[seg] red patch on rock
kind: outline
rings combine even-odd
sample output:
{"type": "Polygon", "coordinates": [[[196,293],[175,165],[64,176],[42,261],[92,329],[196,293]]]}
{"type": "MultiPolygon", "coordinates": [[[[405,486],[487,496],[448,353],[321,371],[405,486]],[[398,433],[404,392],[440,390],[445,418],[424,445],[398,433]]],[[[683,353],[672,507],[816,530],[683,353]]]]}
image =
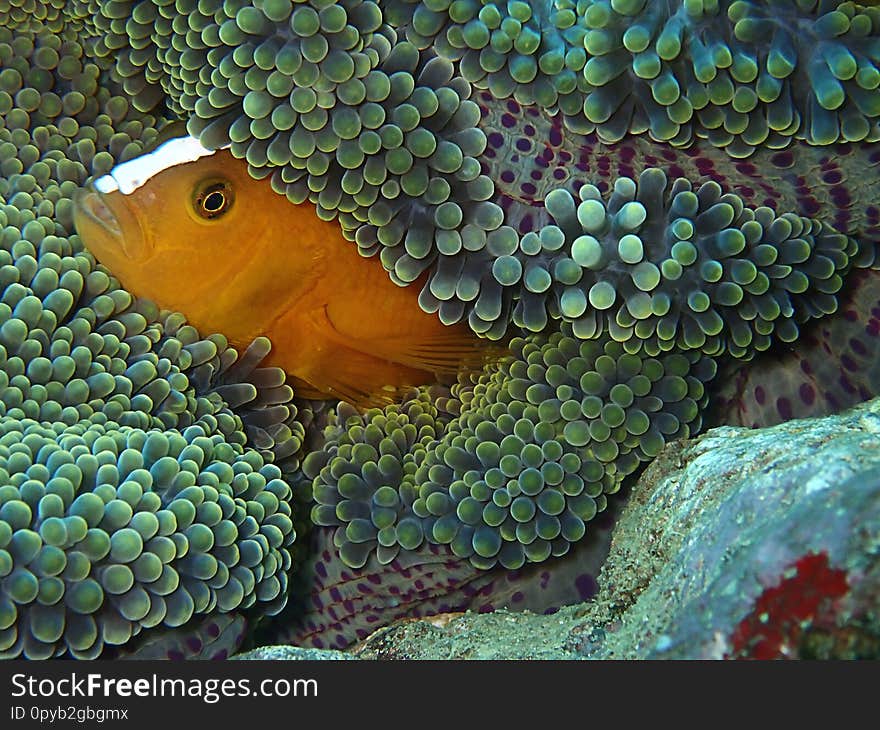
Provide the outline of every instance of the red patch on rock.
{"type": "Polygon", "coordinates": [[[799,648],[805,631],[815,626],[833,623],[836,600],[846,595],[849,588],[846,571],[831,568],[826,553],[805,555],[793,565],[794,573],[789,570],[784,571],[787,576],[778,585],[769,587],[758,597],[751,612],[738,624],[731,637],[732,651],[724,658],[749,659],[783,659],[800,658],[799,648]]]}

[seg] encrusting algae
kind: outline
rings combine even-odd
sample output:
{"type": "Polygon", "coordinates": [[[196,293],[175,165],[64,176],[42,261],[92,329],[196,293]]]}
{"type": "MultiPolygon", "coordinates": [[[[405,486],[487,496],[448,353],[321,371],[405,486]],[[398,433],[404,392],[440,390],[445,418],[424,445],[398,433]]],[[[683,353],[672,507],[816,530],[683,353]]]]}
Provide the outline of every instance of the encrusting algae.
{"type": "Polygon", "coordinates": [[[432,382],[435,374],[480,365],[490,351],[465,324],[449,326],[419,308],[417,288],[396,286],[381,269],[362,257],[342,235],[337,224],[319,219],[311,203],[293,204],[273,191],[267,181],[253,180],[243,162],[235,159],[228,150],[209,151],[189,136],[167,141],[151,152],[120,165],[75,196],[74,220],[78,233],[97,259],[108,267],[133,294],[154,300],[161,306],[185,312],[190,322],[203,331],[223,331],[233,345],[244,347],[257,337],[268,336],[274,346],[267,361],[295,377],[296,394],[310,398],[336,397],[360,406],[388,402],[399,388],[432,382]]]}

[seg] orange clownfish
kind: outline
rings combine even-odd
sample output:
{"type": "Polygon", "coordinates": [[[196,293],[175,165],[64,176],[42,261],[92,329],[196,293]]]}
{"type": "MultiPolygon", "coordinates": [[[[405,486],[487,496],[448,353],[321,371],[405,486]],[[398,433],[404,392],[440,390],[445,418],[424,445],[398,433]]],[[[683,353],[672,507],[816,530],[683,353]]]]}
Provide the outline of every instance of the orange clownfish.
{"type": "Polygon", "coordinates": [[[344,238],[337,223],[320,220],[312,203],[294,204],[248,174],[246,163],[225,150],[208,151],[193,137],[178,137],[135,159],[121,164],[79,191],[75,199],[74,224],[86,247],[134,294],[185,314],[190,322],[203,332],[220,331],[238,348],[246,347],[256,336],[267,336],[274,345],[266,363],[283,368],[292,378],[296,394],[308,398],[338,398],[362,407],[390,401],[399,388],[436,381],[435,373],[478,368],[500,351],[475,335],[464,323],[446,327],[437,317],[420,309],[417,300],[422,281],[403,288],[393,283],[378,262],[360,257],[355,246],[344,238]]]}

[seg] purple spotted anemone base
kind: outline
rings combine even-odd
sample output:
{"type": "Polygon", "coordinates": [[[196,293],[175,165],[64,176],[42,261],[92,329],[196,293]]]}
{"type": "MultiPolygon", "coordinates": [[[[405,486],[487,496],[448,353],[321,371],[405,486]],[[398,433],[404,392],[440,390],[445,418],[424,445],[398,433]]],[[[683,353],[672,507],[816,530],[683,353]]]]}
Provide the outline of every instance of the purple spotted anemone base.
{"type": "Polygon", "coordinates": [[[381,565],[373,558],[362,569],[350,569],[340,561],[332,544],[333,529],[316,528],[311,535],[310,559],[297,570],[292,596],[285,611],[273,619],[260,639],[262,643],[283,643],[318,648],[343,649],[396,620],[467,611],[487,612],[500,608],[550,614],[560,607],[589,600],[597,593],[599,571],[608,553],[612,526],[624,498],[621,492],[609,501],[609,507],[591,523],[587,535],[565,556],[549,563],[533,564],[518,570],[479,571],[467,561],[459,559],[445,546],[424,544],[418,550],[405,553],[388,565],[381,565]]]}
{"type": "Polygon", "coordinates": [[[852,273],[847,281],[846,295],[841,298],[840,310],[832,317],[819,320],[808,327],[794,345],[759,355],[747,368],[741,368],[728,377],[718,379],[722,386],[710,408],[713,424],[741,425],[754,428],[770,426],[795,418],[816,417],[834,414],[874,397],[880,390],[880,271],[866,270],[852,273]]]}
{"type": "Polygon", "coordinates": [[[595,134],[581,135],[565,128],[560,116],[552,117],[535,107],[524,107],[513,100],[497,100],[484,91],[474,97],[482,112],[481,126],[487,136],[487,147],[481,159],[484,173],[496,182],[496,202],[505,210],[505,223],[518,229],[521,234],[538,229],[552,222],[544,208],[543,198],[552,190],[564,188],[576,196],[584,184],[594,185],[605,195],[619,177],[637,178],[646,168],[660,167],[670,179],[687,178],[692,184],[713,181],[741,197],[748,207],[766,206],[781,214],[788,212],[824,220],[841,233],[856,235],[863,241],[880,241],[880,150],[869,144],[838,144],[831,147],[814,147],[799,142],[784,150],[759,149],[747,160],[732,159],[723,150],[697,141],[683,149],[639,136],[612,145],[601,142],[595,134]]]}

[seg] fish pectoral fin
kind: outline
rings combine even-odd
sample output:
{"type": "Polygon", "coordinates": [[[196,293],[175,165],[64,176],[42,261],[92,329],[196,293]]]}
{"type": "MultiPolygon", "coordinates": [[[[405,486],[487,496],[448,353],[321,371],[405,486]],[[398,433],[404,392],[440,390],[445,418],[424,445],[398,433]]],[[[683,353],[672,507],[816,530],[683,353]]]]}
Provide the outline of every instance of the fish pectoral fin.
{"type": "Polygon", "coordinates": [[[479,338],[476,334],[455,328],[459,331],[419,338],[391,339],[371,343],[374,352],[385,358],[416,369],[436,373],[447,373],[454,374],[465,371],[481,370],[484,365],[510,354],[504,345],[479,338]]]}
{"type": "Polygon", "coordinates": [[[333,367],[315,367],[314,372],[302,374],[293,381],[294,392],[297,397],[320,400],[333,399],[346,401],[360,408],[381,407],[400,400],[400,394],[408,387],[388,384],[399,382],[401,378],[413,381],[407,385],[419,385],[423,380],[414,371],[409,379],[406,373],[401,373],[399,365],[378,361],[374,358],[349,348],[345,348],[334,352],[333,367]]]}
{"type": "Polygon", "coordinates": [[[311,400],[324,400],[334,397],[330,393],[322,391],[301,378],[288,375],[288,384],[292,386],[296,398],[301,398],[311,400]]]}
{"type": "Polygon", "coordinates": [[[506,345],[481,338],[464,325],[448,326],[447,330],[423,335],[406,335],[365,339],[338,331],[325,308],[315,313],[315,317],[320,317],[323,321],[316,324],[339,345],[376,358],[423,371],[434,373],[457,373],[463,370],[479,370],[488,362],[495,361],[509,354],[506,345]]]}

